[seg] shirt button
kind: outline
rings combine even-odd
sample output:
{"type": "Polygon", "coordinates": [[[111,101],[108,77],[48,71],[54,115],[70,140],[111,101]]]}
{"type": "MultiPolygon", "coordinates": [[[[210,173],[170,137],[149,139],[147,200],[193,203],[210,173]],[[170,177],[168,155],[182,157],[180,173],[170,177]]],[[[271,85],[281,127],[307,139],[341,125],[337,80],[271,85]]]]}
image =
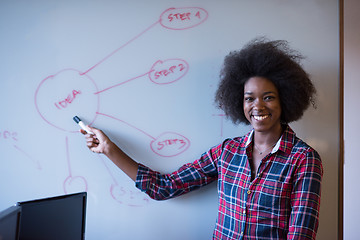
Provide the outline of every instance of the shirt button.
{"type": "Polygon", "coordinates": [[[252,193],[251,192],[249,189],[247,192],[248,195],[252,193]]]}
{"type": "Polygon", "coordinates": [[[243,235],[245,233],[241,232],[240,234],[243,235]]]}
{"type": "Polygon", "coordinates": [[[246,214],[246,210],[243,210],[243,214],[246,214]]]}

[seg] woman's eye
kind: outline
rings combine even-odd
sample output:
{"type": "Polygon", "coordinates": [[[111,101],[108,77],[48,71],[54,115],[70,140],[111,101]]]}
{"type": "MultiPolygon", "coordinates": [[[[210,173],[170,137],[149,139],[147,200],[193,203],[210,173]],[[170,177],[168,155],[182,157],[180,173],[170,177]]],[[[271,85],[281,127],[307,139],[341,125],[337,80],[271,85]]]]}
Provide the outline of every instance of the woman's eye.
{"type": "Polygon", "coordinates": [[[253,100],[253,98],[251,97],[245,97],[245,101],[248,102],[253,100]]]}
{"type": "Polygon", "coordinates": [[[275,98],[274,96],[266,96],[265,95],[264,100],[271,100],[275,98]]]}

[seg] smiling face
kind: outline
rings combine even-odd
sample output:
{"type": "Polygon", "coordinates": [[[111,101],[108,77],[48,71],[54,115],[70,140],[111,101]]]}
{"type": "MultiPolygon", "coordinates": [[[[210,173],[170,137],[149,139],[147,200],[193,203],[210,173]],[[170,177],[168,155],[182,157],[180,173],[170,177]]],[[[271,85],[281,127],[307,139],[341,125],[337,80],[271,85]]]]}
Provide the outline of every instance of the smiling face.
{"type": "Polygon", "coordinates": [[[244,88],[244,102],[243,106],[245,115],[247,119],[250,123],[256,132],[260,132],[266,134],[274,134],[278,135],[281,130],[281,123],[280,119],[281,115],[281,107],[279,94],[277,89],[273,83],[269,80],[265,78],[261,77],[252,77],[245,83],[244,88]]]}

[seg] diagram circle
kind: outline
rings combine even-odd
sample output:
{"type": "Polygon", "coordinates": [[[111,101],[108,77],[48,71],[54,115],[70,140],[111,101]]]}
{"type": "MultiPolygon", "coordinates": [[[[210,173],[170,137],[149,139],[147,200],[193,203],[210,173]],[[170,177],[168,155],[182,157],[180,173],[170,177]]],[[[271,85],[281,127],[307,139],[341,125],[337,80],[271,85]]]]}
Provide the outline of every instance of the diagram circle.
{"type": "Polygon", "coordinates": [[[72,117],[77,116],[85,118],[88,125],[95,121],[99,107],[99,95],[94,93],[98,92],[98,87],[92,78],[78,70],[72,69],[64,69],[53,75],[51,75],[42,80],[35,93],[35,105],[38,112],[42,119],[50,125],[63,131],[70,132],[78,132],[79,127],[73,122],[72,117]]]}

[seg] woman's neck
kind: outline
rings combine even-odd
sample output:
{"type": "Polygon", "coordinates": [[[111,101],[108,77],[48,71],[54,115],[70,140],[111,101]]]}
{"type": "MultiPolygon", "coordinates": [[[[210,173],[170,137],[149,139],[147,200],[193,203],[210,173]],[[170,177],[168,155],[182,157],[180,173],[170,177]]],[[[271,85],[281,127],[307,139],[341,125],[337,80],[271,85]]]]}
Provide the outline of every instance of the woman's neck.
{"type": "Polygon", "coordinates": [[[254,138],[253,140],[255,145],[259,147],[269,147],[275,145],[281,136],[283,131],[281,124],[277,127],[277,128],[270,132],[261,132],[255,131],[254,134],[254,138]]]}

